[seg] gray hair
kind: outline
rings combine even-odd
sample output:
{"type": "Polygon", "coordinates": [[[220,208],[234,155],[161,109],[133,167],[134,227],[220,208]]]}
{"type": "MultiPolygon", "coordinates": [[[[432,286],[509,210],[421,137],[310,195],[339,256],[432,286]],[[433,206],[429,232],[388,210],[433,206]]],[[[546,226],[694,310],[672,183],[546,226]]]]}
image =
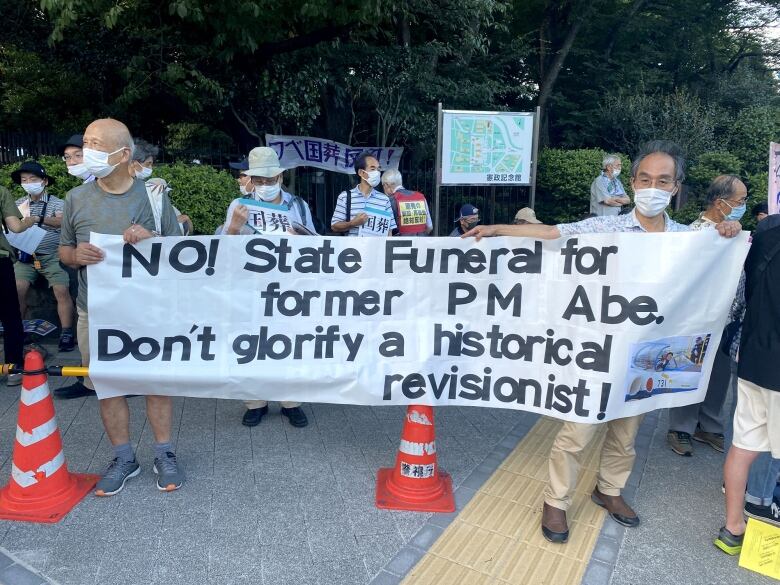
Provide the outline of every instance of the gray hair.
{"type": "Polygon", "coordinates": [[[137,139],[134,145],[130,147],[133,154],[131,160],[136,161],[143,163],[148,158],[156,159],[159,153],[159,148],[142,139],[137,139]]]}
{"type": "Polygon", "coordinates": [[[610,165],[614,165],[614,164],[622,161],[619,156],[615,154],[609,154],[605,155],[602,161],[602,169],[606,170],[606,167],[610,165]]]}
{"type": "Polygon", "coordinates": [[[383,184],[393,187],[400,186],[402,185],[402,174],[396,169],[387,169],[382,175],[381,180],[383,184]]]}
{"type": "Polygon", "coordinates": [[[720,175],[711,182],[706,194],[706,202],[710,207],[719,199],[727,199],[735,193],[737,184],[742,181],[740,178],[734,175],[720,175]]]}
{"type": "Polygon", "coordinates": [[[685,178],[685,161],[682,151],[678,145],[673,142],[665,140],[656,140],[645,143],[641,148],[632,164],[631,171],[632,178],[635,178],[639,167],[644,158],[652,154],[658,153],[665,154],[673,159],[675,166],[675,181],[682,183],[685,178]]]}

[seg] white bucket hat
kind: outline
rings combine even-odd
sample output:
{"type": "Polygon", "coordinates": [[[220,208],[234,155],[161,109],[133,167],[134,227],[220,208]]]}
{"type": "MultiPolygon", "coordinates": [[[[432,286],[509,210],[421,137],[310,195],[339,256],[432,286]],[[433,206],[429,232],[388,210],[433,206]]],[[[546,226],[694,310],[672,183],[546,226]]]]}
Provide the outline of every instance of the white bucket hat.
{"type": "Polygon", "coordinates": [[[250,151],[247,159],[248,165],[248,169],[242,172],[244,175],[271,178],[280,174],[285,170],[280,166],[280,162],[275,150],[269,147],[256,147],[250,151]]]}

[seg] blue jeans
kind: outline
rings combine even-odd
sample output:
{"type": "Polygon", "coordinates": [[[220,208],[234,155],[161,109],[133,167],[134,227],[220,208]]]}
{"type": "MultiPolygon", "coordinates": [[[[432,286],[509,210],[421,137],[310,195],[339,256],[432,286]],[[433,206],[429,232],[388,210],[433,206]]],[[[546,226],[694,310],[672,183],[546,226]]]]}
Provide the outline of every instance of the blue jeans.
{"type": "Polygon", "coordinates": [[[772,458],[770,452],[762,452],[755,460],[750,469],[745,500],[750,503],[757,505],[767,506],[771,505],[778,477],[780,473],[780,459],[772,458]]]}

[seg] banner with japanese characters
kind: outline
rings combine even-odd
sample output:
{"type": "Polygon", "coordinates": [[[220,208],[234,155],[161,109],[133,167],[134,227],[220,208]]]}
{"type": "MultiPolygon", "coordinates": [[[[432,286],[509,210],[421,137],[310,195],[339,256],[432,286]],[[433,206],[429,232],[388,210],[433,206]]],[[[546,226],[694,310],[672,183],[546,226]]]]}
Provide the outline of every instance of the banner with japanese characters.
{"type": "Polygon", "coordinates": [[[393,219],[393,211],[386,209],[381,209],[367,205],[364,210],[367,216],[366,222],[359,227],[358,234],[361,237],[370,237],[374,236],[381,237],[387,237],[390,231],[391,223],[393,219]]]}
{"type": "Polygon", "coordinates": [[[354,163],[356,158],[364,152],[368,152],[378,160],[382,170],[393,168],[398,168],[404,149],[400,147],[355,147],[330,140],[312,137],[288,136],[266,134],[266,145],[274,149],[279,157],[281,166],[286,169],[302,166],[308,166],[341,173],[354,174],[354,163]]]}
{"type": "Polygon", "coordinates": [[[245,225],[256,233],[261,234],[284,234],[291,228],[292,224],[289,207],[285,205],[279,205],[247,198],[240,198],[233,200],[228,208],[224,225],[226,229],[231,223],[235,209],[239,205],[247,206],[248,216],[245,225]]]}
{"type": "Polygon", "coordinates": [[[702,401],[748,246],[746,233],[728,240],[713,230],[686,233],[597,234],[543,241],[521,238],[363,238],[249,235],[151,238],[133,246],[116,236],[92,234],[90,241],[105,252],[105,260],[89,267],[90,374],[100,398],[129,394],[280,400],[368,405],[464,405],[521,409],[568,420],[592,423],[702,401]]]}

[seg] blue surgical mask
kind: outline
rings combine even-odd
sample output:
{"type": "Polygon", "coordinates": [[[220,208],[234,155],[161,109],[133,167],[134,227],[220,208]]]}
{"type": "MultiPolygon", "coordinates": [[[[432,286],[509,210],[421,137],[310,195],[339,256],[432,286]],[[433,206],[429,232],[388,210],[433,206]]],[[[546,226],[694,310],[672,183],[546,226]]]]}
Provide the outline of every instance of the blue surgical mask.
{"type": "Polygon", "coordinates": [[[744,202],[741,206],[733,207],[726,199],[721,200],[728,205],[731,210],[729,214],[724,214],[724,220],[738,221],[742,218],[746,211],[746,205],[744,202]]]}

